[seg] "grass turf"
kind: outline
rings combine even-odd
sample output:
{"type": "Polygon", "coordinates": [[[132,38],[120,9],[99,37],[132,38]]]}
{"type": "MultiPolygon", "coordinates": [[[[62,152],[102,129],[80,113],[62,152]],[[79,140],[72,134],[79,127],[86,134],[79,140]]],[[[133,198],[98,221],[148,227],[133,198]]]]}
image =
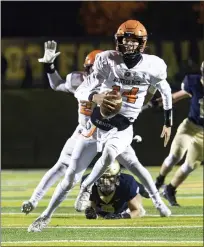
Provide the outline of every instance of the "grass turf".
{"type": "MultiPolygon", "coordinates": [[[[30,197],[35,187],[38,183],[45,172],[44,170],[13,171],[9,170],[2,170],[1,205],[2,246],[203,246],[203,166],[197,170],[193,172],[185,182],[178,190],[177,198],[182,207],[175,207],[171,208],[173,215],[169,218],[161,218],[152,205],[151,200],[145,199],[143,201],[147,214],[144,218],[125,220],[105,220],[101,219],[93,220],[86,220],[83,213],[77,213],[73,207],[75,199],[79,190],[79,186],[76,186],[71,192],[69,197],[56,211],[49,226],[40,233],[28,233],[27,228],[40,214],[45,209],[54,190],[54,186],[50,189],[44,198],[39,204],[37,209],[32,213],[26,216],[21,213],[20,209],[22,202],[30,197]]],[[[148,167],[154,179],[160,167],[148,167]]],[[[167,183],[171,177],[172,172],[167,179],[167,183]]]]}

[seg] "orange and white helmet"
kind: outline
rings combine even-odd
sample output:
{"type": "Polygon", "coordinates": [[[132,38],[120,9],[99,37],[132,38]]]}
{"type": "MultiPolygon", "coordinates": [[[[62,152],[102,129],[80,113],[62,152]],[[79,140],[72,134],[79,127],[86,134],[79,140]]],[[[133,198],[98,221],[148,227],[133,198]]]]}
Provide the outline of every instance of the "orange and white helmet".
{"type": "Polygon", "coordinates": [[[136,20],[127,20],[127,21],[121,24],[118,29],[115,35],[116,46],[116,50],[120,51],[123,54],[139,54],[143,52],[146,46],[147,40],[147,33],[146,29],[143,25],[143,24],[136,20]],[[126,39],[128,40],[124,42],[125,38],[126,39]],[[131,42],[132,39],[132,44],[131,42]]]}
{"type": "Polygon", "coordinates": [[[88,54],[85,59],[84,64],[85,72],[88,74],[92,73],[91,72],[91,68],[94,63],[96,55],[101,52],[104,52],[101,50],[94,50],[88,54]]]}

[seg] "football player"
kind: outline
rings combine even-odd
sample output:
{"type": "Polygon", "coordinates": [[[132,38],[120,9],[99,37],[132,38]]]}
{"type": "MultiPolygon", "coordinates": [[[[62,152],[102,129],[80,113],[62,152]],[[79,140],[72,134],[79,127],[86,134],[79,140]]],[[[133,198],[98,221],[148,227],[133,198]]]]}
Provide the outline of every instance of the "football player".
{"type": "MultiPolygon", "coordinates": [[[[145,190],[142,184],[138,183],[133,176],[120,172],[120,164],[116,161],[110,165],[102,176],[95,183],[92,188],[90,199],[91,204],[89,208],[88,206],[85,211],[85,215],[87,219],[95,219],[99,217],[97,216],[107,219],[123,219],[141,217],[145,215],[145,211],[142,205],[142,196],[148,198],[149,198],[149,194],[145,190]]],[[[86,177],[87,175],[82,178],[82,182],[86,177]]]]}
{"type": "MultiPolygon", "coordinates": [[[[172,94],[173,103],[178,101],[184,98],[191,98],[190,107],[189,113],[187,118],[183,120],[179,127],[171,145],[170,153],[164,161],[162,165],[158,176],[156,179],[156,186],[159,190],[164,183],[165,178],[172,169],[174,165],[178,164],[186,153],[186,157],[184,162],[176,172],[173,177],[170,183],[164,187],[163,195],[168,201],[171,206],[179,206],[176,199],[176,189],[182,184],[192,171],[196,169],[200,165],[203,160],[203,139],[204,135],[203,131],[204,125],[204,62],[202,62],[201,69],[201,74],[192,74],[186,75],[182,84],[181,90],[172,94]]],[[[157,101],[158,102],[162,101],[159,98],[157,101]]]]}
{"type": "MultiPolygon", "coordinates": [[[[136,175],[137,175],[149,193],[153,203],[158,210],[161,216],[168,216],[172,213],[163,202],[156,188],[153,180],[147,169],[143,167],[136,157],[135,153],[130,144],[132,140],[133,134],[132,124],[137,117],[141,109],[148,88],[150,84],[154,85],[160,90],[164,100],[165,120],[161,137],[165,137],[165,147],[167,144],[170,136],[171,128],[171,111],[172,105],[171,90],[166,80],[166,66],[163,60],[155,56],[146,55],[142,54],[146,45],[147,33],[143,25],[139,21],[130,20],[120,26],[116,35],[116,43],[119,51],[108,51],[97,54],[93,68],[94,68],[93,76],[88,76],[81,87],[80,85],[75,95],[78,99],[93,102],[100,105],[103,100],[109,107],[114,107],[114,103],[111,102],[104,92],[113,89],[117,90],[121,89],[123,97],[123,106],[119,114],[111,119],[101,119],[99,107],[95,108],[91,116],[91,121],[88,121],[86,127],[83,131],[72,153],[71,159],[69,167],[66,171],[64,178],[57,187],[54,193],[47,209],[41,214],[40,219],[44,217],[50,219],[54,211],[66,197],[66,195],[73,186],[75,176],[83,171],[88,167],[90,163],[87,157],[91,160],[96,156],[97,152],[103,151],[101,157],[96,163],[91,173],[83,183],[78,197],[74,206],[79,212],[85,209],[89,200],[91,186],[105,171],[108,165],[114,162],[116,157],[120,164],[124,166],[136,175]],[[98,95],[95,89],[98,85],[101,91],[98,95]],[[99,115],[99,119],[95,118],[99,115]]],[[[44,220],[40,225],[41,230],[47,225],[44,220]]]]}
{"type": "MultiPolygon", "coordinates": [[[[21,211],[26,214],[30,213],[33,209],[37,207],[38,203],[43,197],[50,187],[60,178],[65,174],[65,171],[69,165],[70,159],[71,154],[76,143],[78,137],[86,125],[86,123],[90,116],[92,112],[93,104],[87,101],[83,101],[83,103],[79,102],[78,113],[78,125],[72,136],[68,139],[64,146],[62,150],[59,158],[57,162],[51,169],[47,171],[34,191],[30,199],[22,204],[21,211]]],[[[54,41],[45,42],[44,53],[44,57],[39,59],[39,63],[40,62],[44,63],[47,74],[51,88],[56,91],[60,91],[69,93],[73,95],[77,88],[83,81],[85,77],[89,75],[92,71],[92,66],[94,62],[96,54],[97,54],[103,51],[99,50],[94,50],[88,54],[84,62],[84,67],[85,71],[78,71],[70,73],[66,76],[66,80],[63,80],[56,70],[54,65],[54,61],[59,54],[60,56],[60,52],[56,53],[57,43],[54,41]]],[[[78,178],[80,179],[82,177],[80,176],[75,178],[75,182],[78,182],[78,178]]]]}
{"type": "MultiPolygon", "coordinates": [[[[104,103],[109,106],[109,109],[114,108],[114,103],[107,99],[103,93],[106,89],[119,91],[122,96],[122,107],[120,111],[116,116],[109,119],[103,119],[100,113],[100,107],[96,107],[91,116],[91,121],[92,127],[89,133],[85,130],[82,134],[87,138],[93,139],[97,140],[98,151],[102,151],[102,155],[96,163],[91,173],[83,183],[79,194],[75,203],[75,208],[80,211],[86,208],[87,199],[89,198],[90,186],[101,176],[106,169],[107,165],[110,165],[116,158],[123,165],[131,171],[139,178],[150,194],[154,205],[159,211],[161,216],[169,216],[171,213],[161,199],[156,188],[153,184],[152,178],[148,171],[144,168],[138,160],[135,154],[131,149],[130,145],[132,138],[132,124],[138,116],[141,110],[149,85],[154,85],[160,92],[162,96],[165,116],[165,120],[161,137],[165,137],[164,146],[166,146],[169,140],[171,130],[172,120],[171,114],[172,110],[172,105],[171,90],[169,85],[166,80],[166,65],[163,60],[156,56],[143,54],[147,40],[147,32],[145,28],[139,21],[133,20],[129,20],[121,25],[115,35],[117,51],[106,51],[98,54],[93,67],[94,71],[80,86],[76,91],[75,96],[79,99],[94,102],[99,106],[104,103]],[[97,85],[100,85],[100,93],[96,92],[92,92],[97,85]],[[124,165],[125,159],[130,161],[124,165]],[[95,127],[95,133],[92,132],[95,127]]],[[[84,149],[78,149],[78,155],[74,151],[72,158],[69,172],[71,177],[79,168],[83,159],[84,149]]],[[[88,148],[86,145],[86,150],[88,153],[88,148]]]]}

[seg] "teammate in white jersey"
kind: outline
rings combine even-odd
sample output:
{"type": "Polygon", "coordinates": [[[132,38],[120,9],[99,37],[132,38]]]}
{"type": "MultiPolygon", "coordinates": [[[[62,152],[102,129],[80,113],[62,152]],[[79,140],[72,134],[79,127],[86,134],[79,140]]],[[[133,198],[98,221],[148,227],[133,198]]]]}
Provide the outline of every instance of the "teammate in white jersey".
{"type": "MultiPolygon", "coordinates": [[[[43,197],[50,187],[60,178],[65,174],[65,172],[69,165],[71,154],[76,143],[78,137],[82,131],[91,115],[92,111],[93,103],[87,101],[82,104],[79,101],[78,114],[78,125],[76,129],[72,135],[67,141],[64,146],[62,150],[59,158],[57,162],[51,169],[47,171],[34,191],[30,199],[24,202],[22,206],[21,211],[27,214],[31,212],[35,208],[36,208],[38,203],[43,197]]],[[[83,81],[85,77],[91,73],[92,68],[91,68],[94,62],[96,54],[97,54],[103,51],[99,50],[95,50],[88,54],[85,60],[84,65],[85,71],[78,71],[70,73],[66,76],[66,80],[63,80],[56,70],[53,63],[55,59],[61,52],[56,53],[57,43],[53,41],[49,41],[45,43],[45,53],[43,58],[39,59],[39,62],[45,63],[47,74],[51,88],[56,91],[60,91],[69,93],[74,94],[77,88],[83,81]]],[[[75,183],[82,177],[80,176],[75,176],[75,183]]]]}
{"type": "MultiPolygon", "coordinates": [[[[114,107],[114,103],[108,101],[102,93],[107,90],[115,90],[121,93],[123,100],[122,108],[119,113],[115,117],[108,119],[104,119],[100,114],[100,108],[96,107],[93,111],[91,118],[92,129],[98,127],[95,133],[91,138],[97,141],[98,151],[103,150],[101,158],[96,163],[91,173],[82,184],[81,189],[75,204],[75,208],[80,211],[85,209],[89,198],[90,186],[98,179],[112,162],[116,159],[123,165],[134,173],[138,177],[149,192],[154,204],[162,216],[169,216],[171,213],[162,201],[149,173],[140,163],[130,145],[132,138],[132,124],[139,114],[141,110],[148,87],[151,85],[155,86],[160,92],[162,96],[165,116],[165,120],[161,137],[165,137],[164,146],[166,146],[169,140],[172,122],[172,105],[171,90],[166,80],[166,66],[163,60],[156,56],[144,54],[142,54],[146,45],[147,39],[147,33],[145,28],[140,22],[133,20],[129,20],[120,26],[115,36],[117,51],[106,51],[97,55],[93,68],[93,72],[81,85],[76,91],[75,96],[81,100],[88,100],[95,103],[99,106],[103,102],[110,105],[110,107],[114,107]],[[100,93],[94,92],[94,88],[100,86],[100,93]]],[[[78,143],[72,157],[67,173],[70,173],[69,181],[73,182],[73,175],[78,172],[83,160],[84,149],[83,145],[78,143]]],[[[90,136],[84,130],[83,135],[90,138],[90,136]]],[[[88,148],[86,144],[86,150],[88,153],[88,148]]],[[[83,163],[83,166],[87,165],[83,163]]]]}

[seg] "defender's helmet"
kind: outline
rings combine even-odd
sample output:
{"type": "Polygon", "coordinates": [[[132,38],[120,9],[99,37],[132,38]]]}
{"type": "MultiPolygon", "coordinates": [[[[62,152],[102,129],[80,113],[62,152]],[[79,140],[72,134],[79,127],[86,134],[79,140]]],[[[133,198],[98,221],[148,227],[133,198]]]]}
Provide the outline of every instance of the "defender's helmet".
{"type": "Polygon", "coordinates": [[[92,65],[94,64],[95,58],[98,53],[102,52],[102,50],[94,50],[88,54],[85,59],[84,64],[85,71],[88,75],[89,74],[92,72],[91,69],[92,65]]]}
{"type": "Polygon", "coordinates": [[[128,20],[120,25],[115,35],[116,46],[116,50],[120,51],[123,54],[139,54],[143,52],[146,46],[147,40],[147,33],[146,29],[143,25],[143,24],[136,20],[128,20]]]}
{"type": "Polygon", "coordinates": [[[104,195],[108,195],[115,191],[116,187],[117,186],[119,185],[120,167],[120,165],[116,159],[114,162],[114,163],[111,164],[100,178],[97,180],[96,185],[99,189],[104,195]]]}

